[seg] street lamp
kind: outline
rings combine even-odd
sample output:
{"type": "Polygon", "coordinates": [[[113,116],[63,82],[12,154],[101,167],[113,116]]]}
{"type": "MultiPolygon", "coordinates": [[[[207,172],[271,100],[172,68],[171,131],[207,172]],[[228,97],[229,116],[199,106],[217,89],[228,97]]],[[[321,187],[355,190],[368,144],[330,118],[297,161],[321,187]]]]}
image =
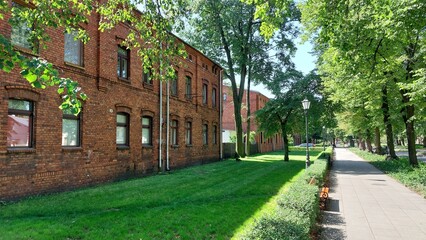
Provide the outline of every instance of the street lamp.
{"type": "Polygon", "coordinates": [[[310,165],[309,149],[308,140],[308,117],[307,112],[308,114],[308,110],[310,107],[310,101],[305,98],[302,102],[302,104],[304,111],[305,115],[306,131],[306,167],[307,169],[310,165]]]}
{"type": "Polygon", "coordinates": [[[325,151],[325,134],[326,136],[325,126],[323,126],[323,151],[325,151]]]}

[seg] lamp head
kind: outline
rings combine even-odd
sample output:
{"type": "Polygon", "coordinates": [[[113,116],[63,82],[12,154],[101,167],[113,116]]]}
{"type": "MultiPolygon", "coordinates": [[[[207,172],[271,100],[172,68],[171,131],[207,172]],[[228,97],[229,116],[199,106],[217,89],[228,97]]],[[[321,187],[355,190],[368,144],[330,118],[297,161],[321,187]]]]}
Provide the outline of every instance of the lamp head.
{"type": "Polygon", "coordinates": [[[310,107],[310,101],[305,98],[302,102],[302,105],[304,110],[308,110],[310,107]]]}

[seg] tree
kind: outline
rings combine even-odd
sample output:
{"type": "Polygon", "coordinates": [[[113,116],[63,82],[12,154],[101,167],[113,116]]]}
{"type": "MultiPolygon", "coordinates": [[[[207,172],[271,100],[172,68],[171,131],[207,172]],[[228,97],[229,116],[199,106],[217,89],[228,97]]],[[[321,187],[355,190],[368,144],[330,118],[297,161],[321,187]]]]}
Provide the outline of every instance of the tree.
{"type": "MultiPolygon", "coordinates": [[[[289,161],[289,147],[288,134],[293,130],[303,129],[304,125],[300,127],[300,119],[303,119],[303,111],[301,102],[304,98],[308,98],[311,102],[313,113],[311,119],[319,119],[318,114],[321,110],[321,100],[316,93],[318,93],[318,88],[319,78],[313,72],[304,77],[303,74],[293,69],[291,69],[285,72],[278,71],[275,75],[274,80],[268,83],[268,87],[272,90],[276,97],[277,98],[271,100],[261,109],[256,112],[256,120],[259,126],[259,130],[263,131],[266,137],[272,136],[278,132],[282,135],[284,147],[284,161],[289,161]]],[[[317,126],[318,124],[314,122],[310,126],[317,126]]]]}
{"type": "MultiPolygon", "coordinates": [[[[399,103],[400,115],[404,123],[407,137],[410,163],[414,166],[418,166],[415,147],[415,110],[419,103],[416,97],[423,91],[417,84],[424,82],[424,74],[425,65],[424,58],[426,53],[424,49],[426,36],[426,20],[424,16],[426,9],[426,2],[419,0],[393,1],[378,0],[373,2],[369,1],[362,1],[333,2],[322,0],[309,0],[302,6],[302,18],[306,31],[314,40],[316,48],[320,55],[320,72],[325,75],[334,78],[335,82],[341,81],[340,87],[346,87],[353,77],[357,81],[360,91],[358,95],[367,93],[371,89],[381,89],[385,86],[390,87],[393,83],[399,95],[399,103]],[[336,66],[343,66],[340,70],[336,72],[336,66]],[[334,67],[323,67],[328,64],[334,67]]],[[[384,122],[387,117],[384,109],[384,122]]]]}
{"type": "MultiPolygon", "coordinates": [[[[145,71],[153,70],[153,75],[159,80],[171,79],[174,74],[173,64],[177,64],[177,56],[184,56],[183,48],[170,33],[172,26],[182,27],[178,20],[184,13],[186,0],[178,0],[149,1],[141,0],[101,0],[97,1],[85,0],[73,1],[51,0],[24,0],[25,7],[5,0],[0,2],[0,19],[7,19],[12,26],[25,25],[30,38],[24,40],[33,43],[37,42],[38,47],[44,48],[50,38],[44,29],[49,28],[59,28],[68,33],[75,31],[79,32],[77,38],[84,42],[90,41],[90,36],[84,29],[80,28],[79,24],[88,22],[90,14],[99,14],[99,31],[106,31],[112,29],[120,23],[125,23],[130,26],[128,36],[122,44],[127,47],[137,49],[143,63],[145,71]]],[[[79,94],[80,90],[77,83],[68,78],[62,78],[52,64],[41,58],[29,58],[23,55],[11,45],[11,39],[0,34],[0,70],[10,72],[17,67],[23,77],[35,88],[44,88],[48,86],[58,86],[58,93],[63,95],[62,109],[71,108],[76,115],[82,106],[78,97],[84,100],[87,96],[83,93],[79,94]]],[[[33,47],[33,51],[37,51],[37,47],[33,47]]]]}
{"type": "Polygon", "coordinates": [[[244,88],[248,74],[251,81],[261,77],[263,78],[269,75],[264,75],[254,74],[263,61],[268,62],[272,61],[270,58],[278,59],[281,55],[286,55],[291,49],[286,47],[292,45],[290,39],[294,37],[295,32],[294,27],[291,22],[298,18],[299,14],[293,2],[289,2],[288,7],[292,9],[287,15],[283,15],[283,22],[280,26],[280,30],[275,34],[274,44],[267,42],[259,36],[261,21],[254,20],[255,7],[241,2],[237,0],[223,0],[219,1],[207,0],[197,2],[193,5],[194,9],[194,14],[190,22],[192,27],[193,32],[185,34],[192,36],[188,40],[193,44],[222,65],[225,69],[224,76],[231,81],[231,85],[234,107],[234,111],[237,143],[236,146],[236,151],[239,156],[245,156],[243,141],[242,116],[241,117],[242,101],[244,94],[244,88]],[[272,57],[266,53],[271,50],[275,50],[278,53],[272,57]]]}

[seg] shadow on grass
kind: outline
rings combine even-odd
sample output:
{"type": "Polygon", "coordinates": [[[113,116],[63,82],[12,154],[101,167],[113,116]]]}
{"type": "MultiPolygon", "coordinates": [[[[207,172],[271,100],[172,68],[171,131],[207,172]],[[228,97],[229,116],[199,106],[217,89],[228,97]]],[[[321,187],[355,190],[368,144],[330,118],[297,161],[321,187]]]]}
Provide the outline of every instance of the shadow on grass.
{"type": "Polygon", "coordinates": [[[281,187],[304,168],[304,162],[292,160],[285,162],[276,156],[281,154],[276,152],[262,156],[258,155],[239,162],[230,160],[176,171],[172,174],[149,177],[116,183],[105,186],[27,200],[2,207],[0,213],[0,221],[7,224],[0,224],[0,236],[27,239],[48,239],[51,235],[58,239],[132,239],[136,238],[149,239],[230,239],[235,230],[258,211],[271,197],[275,196],[281,187]]]}

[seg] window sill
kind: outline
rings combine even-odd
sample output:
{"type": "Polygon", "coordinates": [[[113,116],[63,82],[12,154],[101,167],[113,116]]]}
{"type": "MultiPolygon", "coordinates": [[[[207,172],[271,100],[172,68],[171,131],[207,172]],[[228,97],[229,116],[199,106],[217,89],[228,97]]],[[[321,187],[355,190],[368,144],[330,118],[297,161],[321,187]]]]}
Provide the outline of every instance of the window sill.
{"type": "Polygon", "coordinates": [[[128,146],[117,146],[117,148],[115,149],[120,150],[128,150],[131,148],[128,146]]]}
{"type": "Polygon", "coordinates": [[[186,147],[193,147],[193,145],[191,144],[186,144],[186,147]]]}
{"type": "Polygon", "coordinates": [[[123,82],[125,82],[129,84],[130,84],[130,79],[121,77],[117,77],[118,79],[119,80],[123,82]]]}
{"type": "Polygon", "coordinates": [[[171,145],[172,148],[179,148],[179,145],[171,145]]]}
{"type": "Polygon", "coordinates": [[[143,87],[147,89],[153,90],[154,87],[153,84],[148,84],[150,83],[143,82],[143,87]]]}
{"type": "Polygon", "coordinates": [[[33,50],[23,47],[15,45],[12,45],[14,46],[12,47],[18,51],[31,56],[37,57],[41,56],[38,53],[34,53],[33,50]]]}
{"type": "Polygon", "coordinates": [[[65,61],[64,64],[64,65],[79,69],[85,71],[85,67],[83,66],[81,66],[76,64],[70,63],[65,61]]]}
{"type": "Polygon", "coordinates": [[[62,152],[68,152],[81,151],[83,150],[82,147],[74,146],[62,146],[62,152]]]}
{"type": "Polygon", "coordinates": [[[9,148],[7,149],[8,153],[34,153],[37,151],[33,148],[9,148]]]}
{"type": "Polygon", "coordinates": [[[152,149],[153,147],[153,145],[142,145],[142,148],[152,149]]]}

